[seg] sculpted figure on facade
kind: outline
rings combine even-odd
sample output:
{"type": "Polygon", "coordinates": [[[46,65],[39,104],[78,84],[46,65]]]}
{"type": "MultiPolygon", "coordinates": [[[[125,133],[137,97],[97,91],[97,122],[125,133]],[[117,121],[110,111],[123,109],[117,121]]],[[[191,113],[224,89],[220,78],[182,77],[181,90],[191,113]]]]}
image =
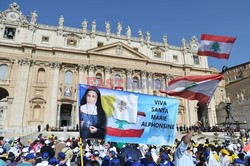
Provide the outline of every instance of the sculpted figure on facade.
{"type": "Polygon", "coordinates": [[[83,32],[87,32],[87,26],[88,22],[85,18],[82,23],[82,28],[83,32]]]}
{"type": "Polygon", "coordinates": [[[192,36],[190,41],[190,45],[193,50],[197,50],[198,49],[198,45],[197,38],[194,36],[192,36]]]}
{"type": "Polygon", "coordinates": [[[63,26],[64,22],[64,17],[61,15],[58,22],[59,26],[59,28],[63,28],[64,24],[63,26]]]}
{"type": "Polygon", "coordinates": [[[91,33],[95,33],[96,31],[96,22],[97,21],[93,20],[91,26],[92,24],[91,33]]]}
{"type": "Polygon", "coordinates": [[[184,54],[188,53],[187,52],[188,46],[186,41],[184,37],[183,37],[181,41],[182,43],[182,49],[184,54]]]}
{"type": "Polygon", "coordinates": [[[130,38],[131,36],[131,30],[129,26],[126,28],[126,34],[127,38],[130,38]]]}
{"type": "Polygon", "coordinates": [[[106,23],[105,21],[106,34],[110,34],[111,30],[110,22],[108,20],[106,23]]]}
{"type": "Polygon", "coordinates": [[[120,36],[121,34],[122,29],[122,25],[121,22],[118,22],[117,25],[117,35],[120,36]]]}
{"type": "Polygon", "coordinates": [[[38,15],[37,15],[36,11],[32,11],[34,12],[31,12],[31,19],[30,23],[32,24],[36,24],[37,23],[37,19],[38,15]]]}
{"type": "Polygon", "coordinates": [[[168,45],[167,41],[168,43],[167,39],[167,35],[165,33],[163,36],[163,42],[164,46],[167,46],[168,45]]]}
{"type": "Polygon", "coordinates": [[[19,11],[20,10],[20,6],[15,2],[9,5],[9,6],[12,11],[19,11]]]}
{"type": "Polygon", "coordinates": [[[143,34],[141,28],[140,30],[139,28],[138,33],[139,40],[143,40],[143,34]]]}
{"type": "Polygon", "coordinates": [[[150,40],[151,36],[149,31],[147,31],[146,34],[146,42],[150,42],[150,40]]]}

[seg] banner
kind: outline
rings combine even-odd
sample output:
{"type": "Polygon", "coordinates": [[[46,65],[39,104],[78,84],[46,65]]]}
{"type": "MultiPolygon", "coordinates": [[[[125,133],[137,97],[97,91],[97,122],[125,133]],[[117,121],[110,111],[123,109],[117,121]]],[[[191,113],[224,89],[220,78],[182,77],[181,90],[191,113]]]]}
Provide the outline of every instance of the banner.
{"type": "Polygon", "coordinates": [[[110,89],[99,88],[87,85],[79,84],[79,93],[78,100],[79,106],[80,136],[84,139],[103,139],[107,141],[130,143],[152,144],[159,145],[173,145],[175,139],[176,127],[176,123],[178,111],[178,105],[179,101],[177,99],[147,95],[143,94],[110,89]]]}

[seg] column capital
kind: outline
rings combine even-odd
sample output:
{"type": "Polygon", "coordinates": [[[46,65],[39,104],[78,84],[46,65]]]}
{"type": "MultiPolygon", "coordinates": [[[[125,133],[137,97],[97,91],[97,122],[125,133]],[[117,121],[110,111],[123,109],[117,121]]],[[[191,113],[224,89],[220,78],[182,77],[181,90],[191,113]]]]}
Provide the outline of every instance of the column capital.
{"type": "Polygon", "coordinates": [[[147,73],[146,69],[145,71],[144,69],[142,72],[141,70],[141,75],[142,77],[146,77],[147,73]]]}
{"type": "Polygon", "coordinates": [[[104,66],[105,73],[111,73],[111,69],[113,69],[109,66],[104,66]]]}
{"type": "Polygon", "coordinates": [[[171,79],[175,77],[171,74],[166,74],[165,77],[167,79],[171,79]]]}
{"type": "Polygon", "coordinates": [[[30,66],[35,64],[35,61],[31,59],[26,58],[24,59],[20,59],[18,60],[18,64],[22,66],[30,66]]]}
{"type": "Polygon", "coordinates": [[[85,71],[87,67],[87,65],[83,64],[78,64],[78,66],[77,66],[79,71],[85,71]]]}
{"type": "Polygon", "coordinates": [[[154,74],[155,73],[149,72],[148,73],[148,77],[152,78],[154,74]]]}
{"type": "Polygon", "coordinates": [[[128,75],[132,75],[133,71],[132,69],[126,69],[127,76],[128,75]]]}
{"type": "Polygon", "coordinates": [[[52,62],[50,63],[50,67],[54,69],[60,69],[61,65],[61,63],[57,61],[56,62],[52,62]]]}
{"type": "Polygon", "coordinates": [[[97,66],[92,64],[88,66],[88,70],[90,71],[94,71],[96,67],[97,66]]]}

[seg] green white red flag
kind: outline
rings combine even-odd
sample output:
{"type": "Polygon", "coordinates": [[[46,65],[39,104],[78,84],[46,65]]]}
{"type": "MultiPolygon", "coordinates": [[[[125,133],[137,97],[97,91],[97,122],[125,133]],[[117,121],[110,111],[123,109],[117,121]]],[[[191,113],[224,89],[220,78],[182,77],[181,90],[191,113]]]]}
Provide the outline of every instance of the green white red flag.
{"type": "Polygon", "coordinates": [[[218,85],[223,77],[223,75],[221,74],[213,74],[211,75],[207,75],[191,76],[187,76],[174,79],[169,82],[169,86],[167,87],[166,91],[161,91],[159,92],[164,93],[171,96],[177,96],[188,99],[189,100],[197,100],[200,102],[204,103],[208,103],[213,95],[218,85]]]}
{"type": "Polygon", "coordinates": [[[201,37],[201,41],[198,49],[198,53],[196,54],[203,56],[210,56],[221,59],[227,59],[229,58],[232,47],[236,39],[235,37],[218,36],[206,34],[202,34],[201,37]]]}

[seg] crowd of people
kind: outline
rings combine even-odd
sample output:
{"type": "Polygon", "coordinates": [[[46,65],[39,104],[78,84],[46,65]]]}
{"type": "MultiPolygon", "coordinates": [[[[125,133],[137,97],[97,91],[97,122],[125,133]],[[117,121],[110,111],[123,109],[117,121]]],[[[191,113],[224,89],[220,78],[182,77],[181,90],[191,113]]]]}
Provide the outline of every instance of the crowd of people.
{"type": "Polygon", "coordinates": [[[249,142],[248,136],[245,132],[241,132],[241,136],[237,139],[231,142],[227,140],[223,142],[212,142],[207,139],[204,143],[191,141],[194,130],[190,130],[180,141],[176,139],[173,146],[161,146],[137,144],[130,144],[110,142],[106,142],[98,140],[88,140],[81,144],[78,138],[73,137],[65,139],[66,138],[57,138],[57,136],[51,135],[47,137],[39,134],[36,140],[29,140],[28,146],[22,144],[21,139],[17,137],[13,139],[5,139],[4,137],[0,137],[0,166],[36,166],[60,166],[81,165],[82,160],[85,166],[155,166],[191,166],[195,165],[200,166],[228,166],[230,165],[239,166],[243,165],[250,166],[250,149],[249,151],[244,148],[249,142]],[[80,150],[81,145],[83,150],[83,156],[81,159],[80,150]]]}

